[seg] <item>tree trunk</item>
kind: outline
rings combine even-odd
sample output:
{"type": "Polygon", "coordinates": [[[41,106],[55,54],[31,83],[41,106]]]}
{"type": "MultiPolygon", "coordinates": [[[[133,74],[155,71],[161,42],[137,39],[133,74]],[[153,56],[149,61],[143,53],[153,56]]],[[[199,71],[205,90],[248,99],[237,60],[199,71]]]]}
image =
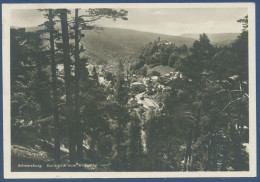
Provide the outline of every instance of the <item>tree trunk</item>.
{"type": "MultiPolygon", "coordinates": [[[[46,78],[44,78],[44,74],[42,70],[44,70],[43,69],[41,61],[43,60],[35,58],[34,63],[35,61],[37,73],[36,88],[37,86],[36,93],[36,101],[38,101],[40,105],[41,114],[43,118],[48,117],[51,111],[51,103],[49,90],[48,85],[46,78]]],[[[35,57],[39,56],[41,57],[41,52],[36,52],[37,56],[35,54],[35,57]]]]}
{"type": "Polygon", "coordinates": [[[220,170],[222,171],[226,171],[227,169],[226,170],[227,166],[228,151],[228,144],[226,141],[224,144],[224,148],[223,152],[224,150],[223,155],[222,162],[220,170]]]}
{"type": "Polygon", "coordinates": [[[201,114],[201,111],[200,106],[197,111],[197,116],[195,126],[195,131],[194,142],[196,142],[200,135],[200,130],[199,126],[201,114]]]}
{"type": "Polygon", "coordinates": [[[120,156],[120,133],[119,135],[120,129],[120,125],[118,128],[117,144],[117,162],[119,162],[120,156]]]}
{"type": "Polygon", "coordinates": [[[170,160],[171,148],[171,144],[172,143],[168,142],[167,149],[167,156],[168,160],[170,160]]]}
{"type": "MultiPolygon", "coordinates": [[[[200,129],[199,125],[200,121],[201,111],[200,106],[197,110],[197,115],[194,128],[195,131],[194,132],[193,142],[196,143],[200,135],[200,129]]],[[[193,156],[192,161],[192,162],[191,166],[192,170],[196,170],[196,165],[198,160],[196,156],[193,156]]]]}
{"type": "Polygon", "coordinates": [[[49,22],[50,44],[50,52],[51,64],[52,78],[52,82],[53,100],[53,108],[54,126],[54,159],[56,163],[60,163],[60,125],[59,120],[58,105],[57,86],[56,66],[55,58],[54,41],[54,29],[53,14],[52,9],[49,9],[49,17],[48,15],[49,22]]]}
{"type": "Polygon", "coordinates": [[[204,170],[207,171],[210,169],[211,154],[212,137],[210,136],[209,142],[208,143],[207,158],[207,162],[204,170]]]}
{"type": "Polygon", "coordinates": [[[212,154],[212,162],[211,169],[209,170],[213,171],[216,171],[217,169],[217,151],[218,153],[217,146],[217,136],[214,136],[212,140],[212,149],[213,147],[212,154]]]}
{"type": "Polygon", "coordinates": [[[213,171],[217,170],[217,151],[218,153],[217,148],[217,138],[215,133],[214,131],[213,135],[210,136],[210,138],[208,146],[208,156],[206,165],[205,170],[208,171],[213,171]]]}
{"type": "Polygon", "coordinates": [[[82,137],[81,126],[80,113],[80,105],[79,86],[79,78],[80,80],[79,70],[80,62],[79,64],[80,59],[79,54],[79,24],[78,9],[75,9],[75,49],[75,119],[77,130],[77,158],[79,163],[82,163],[83,161],[83,156],[82,137]]]}
{"type": "Polygon", "coordinates": [[[192,140],[192,130],[188,132],[187,143],[187,145],[185,157],[184,170],[185,172],[187,169],[187,164],[189,163],[190,166],[191,158],[191,154],[192,150],[191,152],[192,148],[191,150],[192,140]]]}
{"type": "Polygon", "coordinates": [[[207,162],[205,168],[206,171],[210,171],[215,170],[215,169],[217,166],[217,133],[218,129],[216,124],[217,118],[217,116],[215,112],[213,113],[211,113],[211,120],[210,118],[211,126],[209,139],[208,150],[208,155],[207,162]]]}
{"type": "Polygon", "coordinates": [[[67,21],[67,10],[63,8],[60,12],[61,25],[62,31],[63,53],[64,68],[65,80],[66,100],[65,112],[66,114],[66,119],[68,123],[69,135],[69,153],[70,163],[75,163],[75,136],[74,131],[75,133],[75,127],[73,117],[73,103],[72,99],[73,89],[72,85],[71,66],[70,54],[69,45],[68,22],[67,21]]]}

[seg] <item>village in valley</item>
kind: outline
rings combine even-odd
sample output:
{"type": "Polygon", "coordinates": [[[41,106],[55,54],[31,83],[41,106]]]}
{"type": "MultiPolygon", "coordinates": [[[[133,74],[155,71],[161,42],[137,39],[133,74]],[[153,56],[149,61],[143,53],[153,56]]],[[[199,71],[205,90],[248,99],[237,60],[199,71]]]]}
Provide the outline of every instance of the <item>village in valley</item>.
{"type": "MultiPolygon", "coordinates": [[[[240,25],[237,33],[220,33],[182,34],[178,36],[107,27],[101,28],[90,23],[103,18],[127,22],[128,9],[93,9],[84,10],[48,9],[31,11],[45,18],[46,22],[35,27],[10,27],[11,41],[11,135],[12,171],[152,171],[249,171],[249,147],[248,60],[248,16],[236,17],[230,22],[240,25]],[[32,164],[43,167],[34,169],[32,164]]],[[[143,15],[149,15],[145,12],[135,10],[143,15]]],[[[167,10],[159,10],[160,14],[167,10]]]]}

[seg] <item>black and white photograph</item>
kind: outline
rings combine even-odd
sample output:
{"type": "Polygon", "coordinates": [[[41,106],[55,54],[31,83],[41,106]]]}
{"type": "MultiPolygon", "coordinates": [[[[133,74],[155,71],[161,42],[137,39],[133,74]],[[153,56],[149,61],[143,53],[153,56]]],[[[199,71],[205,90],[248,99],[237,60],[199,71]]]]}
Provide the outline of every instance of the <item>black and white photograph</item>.
{"type": "Polygon", "coordinates": [[[254,176],[256,171],[255,55],[254,34],[255,30],[254,3],[220,4],[164,4],[89,4],[37,4],[7,5],[3,6],[4,16],[3,27],[7,37],[3,36],[5,49],[3,62],[4,94],[4,117],[5,174],[29,174],[34,171],[36,179],[38,173],[45,179],[51,171],[52,177],[81,177],[100,177],[103,172],[107,178],[111,174],[129,175],[126,177],[136,177],[146,173],[154,177],[166,175],[170,177],[208,174],[209,176],[237,174],[241,176],[254,176]]]}

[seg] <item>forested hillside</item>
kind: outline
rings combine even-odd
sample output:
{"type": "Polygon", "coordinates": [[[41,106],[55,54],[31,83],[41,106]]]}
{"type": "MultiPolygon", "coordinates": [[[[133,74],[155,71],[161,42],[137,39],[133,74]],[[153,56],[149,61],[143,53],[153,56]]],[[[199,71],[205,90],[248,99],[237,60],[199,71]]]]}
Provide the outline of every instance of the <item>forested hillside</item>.
{"type": "MultiPolygon", "coordinates": [[[[191,47],[194,41],[199,39],[199,34],[183,34],[179,36],[175,36],[160,34],[124,29],[114,28],[100,27],[100,29],[91,31],[87,30],[83,30],[82,33],[84,36],[80,42],[85,46],[87,51],[82,52],[83,56],[88,56],[95,59],[106,60],[115,60],[116,58],[128,56],[134,54],[150,42],[152,42],[159,37],[163,40],[174,43],[177,46],[188,45],[186,46],[191,47]]],[[[220,34],[207,34],[211,41],[212,45],[221,47],[226,46],[230,46],[235,40],[238,35],[237,33],[224,33],[220,34]]],[[[44,28],[42,25],[38,27],[31,27],[24,29],[28,32],[36,31],[40,30],[44,28]]],[[[61,27],[57,26],[54,28],[58,29],[61,27]]],[[[18,27],[13,27],[14,29],[18,29],[18,27]]]]}
{"type": "Polygon", "coordinates": [[[249,171],[249,165],[247,145],[249,141],[248,90],[248,20],[247,16],[237,21],[243,25],[243,30],[230,46],[218,47],[212,44],[207,34],[201,34],[198,40],[189,39],[125,30],[101,29],[90,23],[103,18],[127,20],[128,11],[124,10],[106,9],[89,9],[82,15],[79,8],[74,10],[73,19],[68,21],[68,9],[43,9],[46,20],[43,27],[28,32],[24,29],[10,29],[11,37],[11,119],[12,171],[176,171],[249,171]],[[102,32],[97,35],[93,30],[102,32]]]}

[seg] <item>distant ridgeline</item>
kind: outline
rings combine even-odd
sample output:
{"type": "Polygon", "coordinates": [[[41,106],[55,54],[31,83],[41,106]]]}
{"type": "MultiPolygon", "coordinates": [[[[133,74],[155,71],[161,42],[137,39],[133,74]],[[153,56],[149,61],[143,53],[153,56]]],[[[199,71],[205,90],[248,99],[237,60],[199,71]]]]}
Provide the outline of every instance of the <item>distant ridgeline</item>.
{"type": "MultiPolygon", "coordinates": [[[[191,47],[194,41],[199,38],[199,34],[183,34],[179,36],[166,35],[160,34],[126,29],[112,28],[103,27],[98,31],[93,31],[85,30],[81,32],[85,35],[82,39],[81,43],[87,51],[81,53],[83,57],[88,56],[92,62],[113,63],[115,62],[118,63],[118,58],[127,58],[134,56],[139,53],[141,49],[152,42],[160,37],[161,43],[169,44],[173,44],[176,46],[181,46],[186,45],[187,47],[191,47]]],[[[222,34],[208,34],[209,38],[212,42],[213,45],[222,46],[229,45],[238,37],[238,33],[224,33],[222,34]]],[[[43,26],[39,26],[37,27],[27,27],[23,29],[26,31],[37,31],[43,29],[43,26]]],[[[10,27],[14,29],[18,29],[18,27],[10,27]]],[[[60,29],[60,27],[55,27],[55,29],[60,29]]]]}

